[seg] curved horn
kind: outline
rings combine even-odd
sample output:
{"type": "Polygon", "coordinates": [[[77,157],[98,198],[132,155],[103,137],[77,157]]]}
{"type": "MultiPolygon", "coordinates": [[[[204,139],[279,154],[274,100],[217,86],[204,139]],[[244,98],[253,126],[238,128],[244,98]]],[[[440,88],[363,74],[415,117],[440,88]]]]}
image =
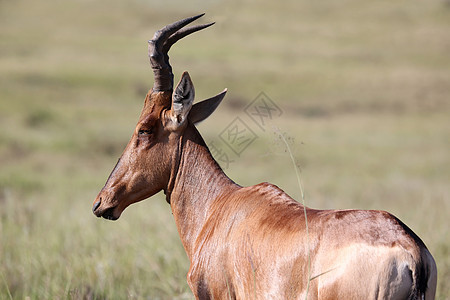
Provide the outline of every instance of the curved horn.
{"type": "Polygon", "coordinates": [[[173,75],[171,65],[170,67],[168,52],[173,44],[182,38],[190,34],[215,24],[211,23],[203,25],[197,25],[182,29],[186,25],[196,20],[204,15],[204,13],[199,15],[184,19],[171,24],[155,32],[153,38],[148,43],[148,53],[152,69],[155,77],[153,91],[173,91],[173,75]]]}

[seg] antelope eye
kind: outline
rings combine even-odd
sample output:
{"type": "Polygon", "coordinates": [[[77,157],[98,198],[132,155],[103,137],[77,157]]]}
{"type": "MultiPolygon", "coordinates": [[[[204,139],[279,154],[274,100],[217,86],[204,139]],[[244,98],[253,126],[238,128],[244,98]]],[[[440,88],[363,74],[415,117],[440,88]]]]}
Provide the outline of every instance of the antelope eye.
{"type": "Polygon", "coordinates": [[[140,129],[138,132],[139,135],[148,135],[152,134],[152,129],[140,129]]]}

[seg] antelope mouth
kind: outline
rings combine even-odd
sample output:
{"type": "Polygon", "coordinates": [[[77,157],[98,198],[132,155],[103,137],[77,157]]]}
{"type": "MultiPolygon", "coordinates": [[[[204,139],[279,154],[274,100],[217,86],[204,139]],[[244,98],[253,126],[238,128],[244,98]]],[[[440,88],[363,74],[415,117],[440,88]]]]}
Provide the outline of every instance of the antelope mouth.
{"type": "Polygon", "coordinates": [[[114,211],[116,207],[112,207],[107,209],[101,214],[101,218],[102,217],[105,219],[114,221],[120,218],[114,215],[114,211]]]}
{"type": "Polygon", "coordinates": [[[99,201],[95,203],[93,207],[93,212],[97,217],[101,217],[108,220],[112,220],[114,221],[118,219],[120,215],[121,214],[117,214],[116,211],[117,206],[113,206],[106,209],[99,209],[101,202],[99,201]]]}

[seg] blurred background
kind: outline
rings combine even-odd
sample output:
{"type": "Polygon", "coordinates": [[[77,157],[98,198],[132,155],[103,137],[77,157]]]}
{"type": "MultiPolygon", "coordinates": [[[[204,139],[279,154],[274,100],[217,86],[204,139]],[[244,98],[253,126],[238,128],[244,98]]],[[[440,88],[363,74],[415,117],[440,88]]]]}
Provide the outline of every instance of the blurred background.
{"type": "Polygon", "coordinates": [[[189,263],[182,247],[169,206],[161,194],[129,207],[116,223],[95,218],[91,211],[92,202],[103,185],[134,130],[147,90],[152,87],[153,77],[147,57],[147,42],[156,30],[169,23],[205,11],[201,22],[218,22],[214,26],[177,43],[170,52],[176,82],[184,69],[189,71],[196,86],[197,100],[209,97],[227,87],[229,91],[221,106],[212,117],[199,125],[199,129],[229,176],[242,185],[251,185],[266,181],[276,184],[302,202],[295,169],[299,168],[307,205],[314,208],[353,208],[386,210],[392,212],[420,236],[436,259],[439,273],[437,299],[450,299],[449,183],[450,179],[450,2],[446,0],[412,1],[301,0],[193,1],[119,0],[12,1],[0,0],[0,299],[192,299],[186,280],[189,263]],[[237,116],[255,133],[256,139],[237,156],[219,136],[237,116]],[[249,116],[245,110],[262,92],[282,111],[261,128],[249,116]],[[291,162],[289,150],[297,162],[291,162]]]}

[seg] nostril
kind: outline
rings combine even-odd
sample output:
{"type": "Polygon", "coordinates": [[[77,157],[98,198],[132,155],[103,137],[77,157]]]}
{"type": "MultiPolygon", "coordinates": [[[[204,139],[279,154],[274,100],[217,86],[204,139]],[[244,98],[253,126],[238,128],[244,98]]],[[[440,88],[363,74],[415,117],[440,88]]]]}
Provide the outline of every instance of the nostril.
{"type": "Polygon", "coordinates": [[[101,202],[101,197],[100,200],[94,203],[93,210],[94,213],[96,209],[100,206],[101,202]]]}

